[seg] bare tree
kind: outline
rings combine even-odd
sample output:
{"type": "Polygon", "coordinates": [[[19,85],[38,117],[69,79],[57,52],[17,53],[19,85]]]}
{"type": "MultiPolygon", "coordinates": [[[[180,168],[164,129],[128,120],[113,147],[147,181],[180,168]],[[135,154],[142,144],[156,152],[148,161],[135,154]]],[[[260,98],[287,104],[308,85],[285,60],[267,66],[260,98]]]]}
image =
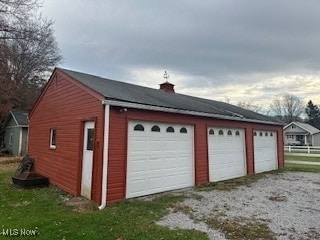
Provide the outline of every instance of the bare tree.
{"type": "Polygon", "coordinates": [[[250,101],[239,101],[237,104],[237,106],[242,108],[256,112],[263,114],[265,113],[265,112],[261,106],[250,101]]]}
{"type": "Polygon", "coordinates": [[[40,7],[40,3],[39,0],[0,0],[0,39],[10,39],[16,37],[15,34],[21,31],[21,27],[20,23],[26,20],[32,18],[34,11],[40,7]]]}
{"type": "Polygon", "coordinates": [[[60,53],[54,36],[53,27],[53,22],[42,18],[37,11],[40,5],[38,0],[0,0],[0,93],[0,129],[10,109],[14,108],[18,108],[25,111],[30,111],[49,74],[56,65],[61,61],[62,57],[60,53]]]}
{"type": "Polygon", "coordinates": [[[290,122],[299,120],[301,115],[304,111],[305,107],[305,105],[303,101],[300,97],[294,95],[288,94],[287,94],[282,97],[274,100],[270,107],[271,111],[278,119],[286,123],[290,123],[290,122]]]}

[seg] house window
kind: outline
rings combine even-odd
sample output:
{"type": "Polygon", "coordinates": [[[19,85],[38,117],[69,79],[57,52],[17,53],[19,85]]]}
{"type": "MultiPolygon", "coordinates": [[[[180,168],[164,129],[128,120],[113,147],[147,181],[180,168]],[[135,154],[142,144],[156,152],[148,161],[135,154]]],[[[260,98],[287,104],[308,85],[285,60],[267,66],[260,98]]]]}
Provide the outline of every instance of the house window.
{"type": "Polygon", "coordinates": [[[151,129],[152,132],[160,132],[160,127],[156,125],[154,125],[151,129]]]}
{"type": "Polygon", "coordinates": [[[9,145],[13,145],[13,140],[14,142],[13,136],[14,138],[13,133],[10,133],[9,141],[9,145]]]}
{"type": "Polygon", "coordinates": [[[137,124],[136,126],[135,124],[134,131],[144,131],[144,129],[143,125],[139,124],[137,124]]]}
{"type": "Polygon", "coordinates": [[[223,135],[224,134],[223,130],[219,130],[219,135],[223,135]]]}
{"type": "Polygon", "coordinates": [[[174,128],[170,126],[166,129],[166,132],[174,133],[174,128]]]}
{"type": "Polygon", "coordinates": [[[232,131],[230,130],[228,130],[227,135],[232,136],[232,131]]]}
{"type": "Polygon", "coordinates": [[[184,127],[183,126],[180,130],[180,133],[187,133],[187,129],[184,127]]]}
{"type": "Polygon", "coordinates": [[[296,129],[296,125],[292,125],[291,127],[292,129],[296,129]]]}
{"type": "Polygon", "coordinates": [[[86,149],[90,151],[93,151],[94,143],[94,129],[90,128],[91,129],[87,129],[87,144],[86,149]]]}
{"type": "Polygon", "coordinates": [[[210,129],[209,132],[210,135],[214,135],[214,130],[212,129],[210,129]]]}
{"type": "Polygon", "coordinates": [[[51,130],[50,128],[50,149],[56,149],[57,132],[57,130],[52,128],[51,130]]]}

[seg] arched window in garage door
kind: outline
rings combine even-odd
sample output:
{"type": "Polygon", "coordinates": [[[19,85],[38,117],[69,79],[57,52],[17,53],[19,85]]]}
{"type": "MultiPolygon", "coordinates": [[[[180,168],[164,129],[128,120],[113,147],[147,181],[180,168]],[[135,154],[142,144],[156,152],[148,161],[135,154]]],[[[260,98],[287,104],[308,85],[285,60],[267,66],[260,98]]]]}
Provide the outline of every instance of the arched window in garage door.
{"type": "Polygon", "coordinates": [[[173,127],[171,126],[169,126],[166,130],[166,132],[174,133],[175,132],[173,127]]]}
{"type": "Polygon", "coordinates": [[[180,130],[180,133],[187,133],[187,129],[184,127],[183,126],[180,130]]]}
{"type": "Polygon", "coordinates": [[[154,125],[151,129],[152,132],[160,132],[160,127],[158,125],[154,125]]]}
{"type": "Polygon", "coordinates": [[[144,129],[143,125],[139,124],[138,124],[134,126],[134,131],[144,131],[144,129]]]}

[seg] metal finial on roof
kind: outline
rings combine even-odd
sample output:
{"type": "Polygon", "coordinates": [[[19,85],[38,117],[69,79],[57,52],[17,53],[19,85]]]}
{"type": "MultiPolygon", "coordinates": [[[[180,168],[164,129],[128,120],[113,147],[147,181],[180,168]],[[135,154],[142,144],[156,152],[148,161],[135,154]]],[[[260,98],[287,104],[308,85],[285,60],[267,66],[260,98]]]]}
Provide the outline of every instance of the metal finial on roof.
{"type": "Polygon", "coordinates": [[[165,81],[168,81],[169,76],[166,70],[164,73],[164,74],[163,78],[167,80],[165,81]]]}

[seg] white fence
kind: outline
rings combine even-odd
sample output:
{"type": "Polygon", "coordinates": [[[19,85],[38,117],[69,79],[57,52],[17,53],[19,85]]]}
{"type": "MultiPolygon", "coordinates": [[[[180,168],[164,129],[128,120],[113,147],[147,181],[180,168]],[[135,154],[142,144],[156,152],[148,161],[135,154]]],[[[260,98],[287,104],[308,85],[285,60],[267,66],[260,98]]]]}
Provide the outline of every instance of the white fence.
{"type": "Polygon", "coordinates": [[[320,154],[320,147],[308,146],[284,146],[284,150],[285,152],[294,153],[299,153],[316,154],[320,154]]]}

